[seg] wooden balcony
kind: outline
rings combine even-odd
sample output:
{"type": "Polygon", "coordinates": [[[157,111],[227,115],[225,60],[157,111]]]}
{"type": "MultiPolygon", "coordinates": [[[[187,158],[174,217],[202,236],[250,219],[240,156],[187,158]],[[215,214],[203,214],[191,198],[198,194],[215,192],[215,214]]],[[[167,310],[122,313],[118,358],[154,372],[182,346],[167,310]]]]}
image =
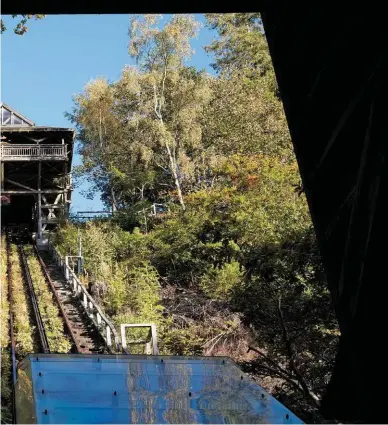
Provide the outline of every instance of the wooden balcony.
{"type": "Polygon", "coordinates": [[[10,144],[6,145],[0,145],[0,160],[3,161],[63,161],[67,160],[67,147],[65,144],[57,145],[43,145],[10,144]]]}

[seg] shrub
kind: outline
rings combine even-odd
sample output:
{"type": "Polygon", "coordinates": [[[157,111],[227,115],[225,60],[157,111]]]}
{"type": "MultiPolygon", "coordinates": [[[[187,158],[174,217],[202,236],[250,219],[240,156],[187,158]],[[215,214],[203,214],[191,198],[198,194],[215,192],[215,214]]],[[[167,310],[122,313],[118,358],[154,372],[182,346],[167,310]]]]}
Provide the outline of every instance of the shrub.
{"type": "Polygon", "coordinates": [[[219,267],[210,267],[202,278],[201,282],[201,286],[206,295],[211,298],[220,300],[229,301],[232,290],[242,282],[244,274],[239,263],[235,260],[230,263],[226,263],[219,267]]]}

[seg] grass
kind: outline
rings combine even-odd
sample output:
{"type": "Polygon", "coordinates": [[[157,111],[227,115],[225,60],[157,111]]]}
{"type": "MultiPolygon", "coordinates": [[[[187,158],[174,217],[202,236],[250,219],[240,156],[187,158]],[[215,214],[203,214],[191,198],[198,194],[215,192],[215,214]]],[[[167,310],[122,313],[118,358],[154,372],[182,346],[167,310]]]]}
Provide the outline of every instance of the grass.
{"type": "Polygon", "coordinates": [[[16,245],[11,244],[11,259],[10,257],[11,268],[10,272],[13,303],[11,307],[14,321],[14,331],[17,356],[21,358],[27,354],[37,352],[39,351],[39,347],[35,337],[35,326],[33,326],[31,321],[32,315],[31,306],[28,300],[29,296],[27,288],[24,281],[21,267],[19,254],[16,245]]]}
{"type": "Polygon", "coordinates": [[[11,397],[12,393],[11,376],[10,336],[9,335],[9,312],[8,291],[7,268],[7,257],[5,236],[1,236],[0,255],[0,289],[1,293],[0,330],[1,367],[1,419],[2,423],[12,423],[11,397]]]}
{"type": "Polygon", "coordinates": [[[9,346],[9,310],[8,293],[7,270],[7,260],[6,245],[5,236],[1,236],[1,240],[0,257],[1,255],[0,264],[1,269],[0,273],[1,293],[1,300],[0,323],[0,344],[1,348],[9,346]]]}

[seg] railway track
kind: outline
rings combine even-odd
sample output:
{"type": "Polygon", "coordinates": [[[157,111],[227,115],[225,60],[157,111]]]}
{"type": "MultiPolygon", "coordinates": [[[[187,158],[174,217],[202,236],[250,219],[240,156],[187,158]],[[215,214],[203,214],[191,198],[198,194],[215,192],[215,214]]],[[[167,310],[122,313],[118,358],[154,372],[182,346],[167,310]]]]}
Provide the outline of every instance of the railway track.
{"type": "MultiPolygon", "coordinates": [[[[63,323],[63,331],[71,343],[71,352],[78,354],[95,354],[107,352],[104,342],[91,321],[80,304],[80,300],[75,297],[64,276],[52,260],[50,254],[45,252],[40,254],[34,244],[31,250],[31,244],[17,238],[13,242],[12,237],[9,233],[7,236],[7,245],[8,261],[10,257],[10,247],[12,243],[17,245],[24,282],[28,294],[32,315],[32,325],[36,327],[39,340],[40,352],[46,353],[55,352],[50,345],[47,337],[43,315],[43,306],[39,304],[33,277],[31,273],[29,264],[34,258],[39,264],[41,273],[51,294],[59,315],[63,323]]],[[[12,286],[9,280],[9,289],[10,305],[13,305],[12,294],[12,286]]]]}
{"type": "Polygon", "coordinates": [[[40,272],[50,293],[53,303],[57,307],[59,316],[63,324],[63,333],[71,343],[70,353],[81,354],[91,354],[106,353],[107,349],[104,342],[80,304],[79,300],[73,294],[65,278],[53,261],[49,253],[40,254],[35,245],[31,245],[30,238],[6,231],[6,256],[9,311],[9,333],[12,364],[12,412],[15,419],[15,391],[17,380],[17,364],[26,354],[39,353],[54,353],[58,351],[52,349],[46,328],[49,324],[45,315],[45,306],[38,302],[42,292],[36,281],[37,269],[40,272]],[[19,298],[15,302],[13,275],[12,269],[16,266],[18,274],[17,287],[19,297],[22,290],[24,297],[24,310],[25,328],[30,330],[30,339],[34,342],[28,346],[32,347],[31,352],[22,347],[19,340],[20,336],[20,317],[17,318],[17,324],[15,324],[15,317],[21,309],[19,298]],[[30,266],[32,261],[37,261],[39,268],[34,268],[34,273],[31,272],[30,266]],[[15,265],[15,251],[18,259],[15,265]]]}
{"type": "Polygon", "coordinates": [[[34,320],[37,327],[39,338],[41,348],[43,353],[50,353],[50,349],[41,313],[38,304],[37,298],[35,292],[34,287],[26,257],[23,246],[18,244],[18,249],[22,264],[22,268],[26,285],[27,283],[30,300],[34,314],[34,320]]]}
{"type": "Polygon", "coordinates": [[[41,266],[44,275],[47,282],[51,288],[59,306],[68,331],[71,335],[77,352],[83,354],[91,354],[104,353],[106,350],[104,342],[95,328],[93,324],[82,307],[79,299],[75,297],[65,278],[54,262],[51,256],[48,252],[39,253],[35,246],[35,254],[41,266]]]}
{"type": "Polygon", "coordinates": [[[24,350],[20,354],[17,346],[15,336],[15,306],[13,278],[14,274],[12,271],[13,267],[11,259],[12,255],[11,245],[16,245],[17,249],[23,282],[19,282],[20,285],[24,286],[27,296],[26,302],[29,306],[25,306],[27,311],[33,314],[27,314],[29,322],[29,329],[37,329],[37,333],[33,336],[35,342],[34,347],[38,347],[39,352],[49,353],[50,351],[47,340],[47,336],[45,331],[35,293],[30,272],[26,260],[25,254],[23,249],[23,245],[14,243],[10,234],[7,234],[7,256],[8,278],[8,291],[10,310],[10,332],[13,361],[13,374],[15,378],[15,373],[16,358],[25,354],[24,350]]]}
{"type": "Polygon", "coordinates": [[[13,380],[16,380],[16,371],[17,359],[27,353],[19,353],[15,338],[14,308],[15,302],[13,295],[11,255],[11,245],[16,245],[19,258],[19,263],[23,279],[22,284],[26,293],[29,313],[29,328],[37,330],[33,337],[36,342],[35,348],[39,352],[44,353],[57,352],[50,347],[45,327],[44,310],[45,306],[39,305],[38,297],[29,265],[32,257],[38,261],[41,273],[44,278],[60,317],[63,322],[63,331],[71,343],[71,353],[100,353],[105,351],[101,340],[88,319],[82,311],[79,305],[79,301],[74,298],[64,278],[54,265],[47,266],[35,247],[26,254],[26,244],[17,239],[13,240],[11,235],[7,233],[7,255],[8,277],[8,292],[10,308],[10,334],[13,363],[13,380]]]}

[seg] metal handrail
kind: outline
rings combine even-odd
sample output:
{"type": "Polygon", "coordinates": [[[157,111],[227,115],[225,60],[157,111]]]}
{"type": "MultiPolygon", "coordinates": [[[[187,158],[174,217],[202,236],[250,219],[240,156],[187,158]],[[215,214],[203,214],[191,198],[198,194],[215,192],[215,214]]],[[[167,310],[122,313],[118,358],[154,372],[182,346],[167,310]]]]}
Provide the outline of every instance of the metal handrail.
{"type": "Polygon", "coordinates": [[[108,348],[112,350],[112,336],[113,334],[114,348],[119,353],[121,345],[118,334],[115,328],[92,297],[90,295],[84,286],[69,265],[67,255],[63,259],[56,249],[53,244],[49,240],[48,245],[49,250],[58,266],[60,267],[67,281],[70,285],[75,295],[82,298],[81,304],[105,341],[108,348]]]}
{"type": "Polygon", "coordinates": [[[67,146],[64,144],[58,145],[37,145],[15,144],[10,145],[0,145],[0,158],[15,157],[55,157],[67,157],[67,146]]]}

